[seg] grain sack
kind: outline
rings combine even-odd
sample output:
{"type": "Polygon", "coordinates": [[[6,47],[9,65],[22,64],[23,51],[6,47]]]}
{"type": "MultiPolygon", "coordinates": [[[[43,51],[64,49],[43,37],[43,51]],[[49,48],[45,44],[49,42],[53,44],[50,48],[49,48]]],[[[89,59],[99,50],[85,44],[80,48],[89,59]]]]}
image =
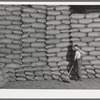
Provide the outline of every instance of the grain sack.
{"type": "Polygon", "coordinates": [[[59,67],[59,70],[66,70],[66,67],[68,67],[63,65],[59,67]]]}
{"type": "Polygon", "coordinates": [[[33,72],[34,71],[28,72],[26,70],[25,75],[33,76],[34,75],[33,72]]]}
{"type": "Polygon", "coordinates": [[[16,73],[16,77],[24,77],[27,76],[23,73],[16,73]]]}
{"type": "Polygon", "coordinates": [[[46,34],[53,35],[60,34],[60,31],[58,30],[48,30],[47,29],[46,34]]]}
{"type": "Polygon", "coordinates": [[[0,16],[6,16],[11,14],[11,12],[9,11],[4,10],[0,10],[0,16]]]}
{"type": "Polygon", "coordinates": [[[67,15],[57,15],[56,18],[58,20],[63,20],[71,18],[67,15]]]}
{"type": "Polygon", "coordinates": [[[50,25],[45,28],[48,30],[54,30],[55,26],[54,25],[50,25]]]}
{"type": "Polygon", "coordinates": [[[58,80],[59,78],[59,76],[57,75],[52,75],[52,77],[53,79],[58,80]]]}
{"type": "Polygon", "coordinates": [[[100,74],[95,74],[95,77],[100,78],[100,74]]]}
{"type": "Polygon", "coordinates": [[[41,70],[39,71],[35,71],[35,75],[38,76],[43,76],[43,72],[41,70]]]}
{"type": "Polygon", "coordinates": [[[80,38],[73,37],[72,39],[71,37],[71,41],[80,41],[80,38]]]}
{"type": "Polygon", "coordinates": [[[94,32],[99,32],[100,30],[99,28],[94,28],[94,30],[93,28],[94,32]]]}
{"type": "Polygon", "coordinates": [[[44,78],[40,76],[36,76],[34,79],[37,81],[45,80],[44,79],[44,78]]]}
{"type": "Polygon", "coordinates": [[[83,56],[83,60],[95,60],[97,58],[94,56],[83,56]]]}
{"type": "Polygon", "coordinates": [[[32,52],[36,52],[36,49],[34,48],[23,48],[22,51],[25,52],[29,53],[32,52]]]}
{"type": "Polygon", "coordinates": [[[81,47],[87,46],[87,43],[85,42],[74,42],[73,44],[75,45],[76,44],[81,47]]]}
{"type": "Polygon", "coordinates": [[[3,48],[1,48],[0,51],[0,53],[10,54],[11,53],[11,49],[3,48]]]}
{"type": "Polygon", "coordinates": [[[80,21],[77,19],[70,19],[70,22],[74,24],[76,24],[80,21]]]}
{"type": "Polygon", "coordinates": [[[100,40],[99,36],[98,38],[95,38],[94,41],[100,41],[100,40]]]}
{"type": "Polygon", "coordinates": [[[46,19],[49,20],[54,20],[55,18],[55,16],[51,15],[49,15],[49,17],[48,15],[46,19]]]}
{"type": "Polygon", "coordinates": [[[60,42],[60,39],[48,39],[47,41],[46,39],[46,44],[55,44],[60,42]]]}
{"type": "Polygon", "coordinates": [[[97,23],[100,22],[100,18],[95,18],[94,17],[93,22],[97,23]]]}
{"type": "Polygon", "coordinates": [[[89,69],[93,69],[95,68],[91,66],[93,65],[85,65],[85,68],[89,69]]]}
{"type": "Polygon", "coordinates": [[[42,69],[42,67],[40,66],[36,67],[34,67],[33,66],[32,71],[36,72],[34,71],[41,71],[42,69]]]}
{"type": "Polygon", "coordinates": [[[92,42],[88,44],[91,46],[94,47],[99,47],[100,46],[100,42],[92,42]]]}
{"type": "Polygon", "coordinates": [[[90,55],[96,56],[100,55],[100,52],[98,51],[90,51],[90,55]]]}
{"type": "Polygon", "coordinates": [[[45,18],[47,16],[45,14],[39,13],[38,13],[31,14],[31,17],[36,18],[45,18]]]}
{"type": "Polygon", "coordinates": [[[67,52],[58,52],[57,55],[59,57],[63,57],[67,55],[67,52]]]}
{"type": "Polygon", "coordinates": [[[56,75],[60,76],[62,74],[58,71],[51,72],[53,73],[51,74],[56,75]]]}
{"type": "Polygon", "coordinates": [[[88,79],[87,75],[82,75],[82,79],[88,79]]]}
{"type": "Polygon", "coordinates": [[[43,74],[48,75],[52,75],[52,72],[50,71],[43,71],[43,74]]]}
{"type": "Polygon", "coordinates": [[[100,64],[100,60],[94,60],[89,62],[92,64],[100,64]]]}
{"type": "Polygon", "coordinates": [[[46,45],[43,43],[38,42],[36,43],[31,43],[31,47],[44,47],[46,45]]]}
{"type": "Polygon", "coordinates": [[[42,5],[32,5],[33,8],[46,10],[48,8],[46,6],[42,5]]]}
{"type": "Polygon", "coordinates": [[[86,14],[86,18],[98,18],[99,17],[99,13],[88,13],[90,14],[86,14]]]}
{"type": "Polygon", "coordinates": [[[22,21],[25,23],[32,23],[36,22],[36,19],[34,18],[25,17],[27,18],[22,18],[22,21]]]}
{"type": "Polygon", "coordinates": [[[85,51],[94,51],[96,49],[93,47],[87,46],[89,47],[82,47],[82,50],[85,51]]]}
{"type": "Polygon", "coordinates": [[[100,69],[95,69],[95,72],[98,74],[100,74],[100,69]]]}
{"type": "Polygon", "coordinates": [[[69,20],[63,19],[62,22],[62,24],[70,24],[70,21],[69,20]]]}
{"type": "Polygon", "coordinates": [[[11,34],[7,35],[9,34],[5,34],[5,37],[9,39],[21,39],[21,36],[19,35],[11,34]]]}
{"type": "Polygon", "coordinates": [[[26,81],[26,78],[22,77],[18,77],[17,79],[16,77],[16,81],[26,81]]]}
{"type": "Polygon", "coordinates": [[[83,28],[79,30],[81,31],[79,32],[86,32],[84,33],[88,32],[92,32],[94,30],[91,28],[83,28]]]}
{"type": "Polygon", "coordinates": [[[52,80],[52,77],[49,75],[44,75],[44,79],[47,80],[52,80]]]}
{"type": "Polygon", "coordinates": [[[20,45],[16,44],[7,44],[7,48],[14,49],[20,49],[22,47],[20,45]]]}
{"type": "Polygon", "coordinates": [[[79,23],[83,24],[87,24],[92,23],[93,20],[88,18],[86,19],[81,19],[80,18],[79,23]]]}
{"type": "Polygon", "coordinates": [[[31,54],[33,55],[31,56],[36,57],[45,57],[45,52],[36,52],[31,54]]]}
{"type": "Polygon", "coordinates": [[[56,10],[60,10],[61,11],[65,10],[65,11],[70,9],[70,7],[66,5],[60,6],[62,5],[55,7],[56,10]]]}
{"type": "Polygon", "coordinates": [[[81,73],[82,75],[86,75],[87,73],[85,70],[81,70],[81,73]]]}
{"type": "Polygon", "coordinates": [[[54,28],[61,30],[66,30],[70,29],[70,26],[65,24],[62,24],[58,25],[54,28]]]}
{"type": "Polygon", "coordinates": [[[6,29],[1,29],[0,34],[8,34],[12,33],[12,31],[8,29],[4,30],[6,29]]]}
{"type": "Polygon", "coordinates": [[[61,21],[59,20],[50,20],[45,23],[48,25],[60,25],[61,23],[61,21]]]}
{"type": "Polygon", "coordinates": [[[33,34],[33,33],[28,35],[33,38],[44,38],[45,34],[43,33],[35,33],[33,34]]]}
{"type": "Polygon", "coordinates": [[[10,25],[6,27],[7,29],[16,30],[21,30],[20,26],[16,25],[10,25]]]}
{"type": "Polygon", "coordinates": [[[71,27],[74,28],[84,28],[86,26],[83,24],[71,24],[71,27]]]}
{"type": "Polygon", "coordinates": [[[95,39],[92,37],[83,37],[82,36],[81,41],[86,42],[91,42],[95,39]]]}
{"type": "Polygon", "coordinates": [[[53,67],[57,66],[57,63],[56,62],[50,62],[47,64],[51,67],[53,67]]]}
{"type": "Polygon", "coordinates": [[[32,8],[23,8],[22,11],[24,12],[33,13],[37,12],[36,9],[32,8]]]}
{"type": "Polygon", "coordinates": [[[45,66],[46,64],[46,62],[40,61],[36,61],[33,63],[32,64],[33,67],[40,66],[45,66]]]}
{"type": "Polygon", "coordinates": [[[11,21],[7,20],[2,20],[1,22],[0,20],[0,25],[11,25],[11,21]]]}
{"type": "Polygon", "coordinates": [[[82,37],[82,38],[86,36],[86,34],[82,32],[76,32],[69,34],[73,37],[82,37]]]}
{"type": "Polygon", "coordinates": [[[30,81],[34,81],[34,76],[26,76],[26,80],[30,81]]]}
{"type": "Polygon", "coordinates": [[[49,53],[51,54],[46,54],[47,57],[52,57],[57,55],[54,53],[49,53]]]}
{"type": "Polygon", "coordinates": [[[5,19],[8,20],[14,21],[12,20],[16,21],[20,21],[21,19],[21,17],[20,16],[16,16],[12,15],[10,16],[6,16],[5,19]]]}
{"type": "Polygon", "coordinates": [[[58,43],[57,42],[56,47],[62,48],[60,47],[68,47],[69,46],[69,42],[60,42],[62,43],[58,43]]]}
{"type": "Polygon", "coordinates": [[[100,23],[90,23],[92,24],[88,24],[87,27],[95,28],[99,28],[100,27],[100,23]]]}
{"type": "Polygon", "coordinates": [[[25,38],[20,40],[23,42],[28,43],[35,42],[36,40],[36,38],[25,38]]]}
{"type": "Polygon", "coordinates": [[[87,72],[93,74],[95,74],[94,70],[88,69],[86,69],[87,72]]]}
{"type": "Polygon", "coordinates": [[[60,11],[55,11],[51,10],[53,11],[47,11],[47,14],[50,15],[55,15],[53,16],[57,15],[60,15],[60,11]]]}
{"type": "Polygon", "coordinates": [[[56,37],[58,39],[64,38],[68,38],[69,36],[69,34],[67,33],[60,33],[62,34],[57,34],[56,37]]]}
{"type": "Polygon", "coordinates": [[[96,77],[92,74],[89,73],[87,74],[88,78],[94,79],[96,77]]]}
{"type": "Polygon", "coordinates": [[[60,48],[50,48],[52,49],[47,49],[47,52],[50,53],[55,53],[60,52],[60,48]]]}
{"type": "Polygon", "coordinates": [[[28,32],[32,33],[35,32],[35,29],[30,27],[31,28],[22,28],[23,33],[24,32],[28,32]]]}
{"type": "Polygon", "coordinates": [[[70,18],[71,17],[73,19],[82,19],[86,16],[83,14],[71,14],[70,18]]]}
{"type": "Polygon", "coordinates": [[[30,57],[24,57],[22,60],[22,62],[33,62],[38,61],[38,58],[30,57]]]}
{"type": "Polygon", "coordinates": [[[8,63],[13,62],[9,59],[5,58],[0,58],[0,63],[8,63]]]}
{"type": "Polygon", "coordinates": [[[67,61],[60,61],[62,62],[58,62],[58,66],[66,65],[66,66],[70,63],[67,61]]]}
{"type": "Polygon", "coordinates": [[[8,65],[7,63],[5,67],[8,68],[18,68],[22,67],[18,64],[13,63],[9,63],[8,65]]]}
{"type": "Polygon", "coordinates": [[[45,28],[47,26],[45,24],[41,23],[32,23],[32,27],[35,28],[45,28]]]}
{"type": "Polygon", "coordinates": [[[47,61],[50,62],[58,62],[62,61],[61,57],[49,57],[47,61]]]}
{"type": "Polygon", "coordinates": [[[21,6],[19,5],[16,5],[12,6],[7,6],[4,8],[8,11],[17,11],[21,10],[21,6]]]}

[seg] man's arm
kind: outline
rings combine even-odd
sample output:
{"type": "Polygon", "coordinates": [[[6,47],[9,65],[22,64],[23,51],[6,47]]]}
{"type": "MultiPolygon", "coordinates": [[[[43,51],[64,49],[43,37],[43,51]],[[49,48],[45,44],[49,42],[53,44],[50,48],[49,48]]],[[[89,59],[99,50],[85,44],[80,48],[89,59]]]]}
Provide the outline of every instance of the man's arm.
{"type": "Polygon", "coordinates": [[[79,49],[80,52],[85,55],[86,53],[79,49]]]}

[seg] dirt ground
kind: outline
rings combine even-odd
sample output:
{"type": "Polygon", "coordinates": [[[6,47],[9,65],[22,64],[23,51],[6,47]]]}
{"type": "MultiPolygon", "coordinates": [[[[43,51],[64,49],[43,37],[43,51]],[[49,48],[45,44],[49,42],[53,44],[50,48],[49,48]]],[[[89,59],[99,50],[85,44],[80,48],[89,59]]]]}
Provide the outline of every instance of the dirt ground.
{"type": "Polygon", "coordinates": [[[48,81],[49,80],[45,81],[47,80],[43,81],[21,81],[11,82],[7,83],[3,89],[100,89],[100,79],[85,79],[82,81],[75,81],[71,80],[70,83],[63,82],[55,80],[50,80],[48,81]]]}

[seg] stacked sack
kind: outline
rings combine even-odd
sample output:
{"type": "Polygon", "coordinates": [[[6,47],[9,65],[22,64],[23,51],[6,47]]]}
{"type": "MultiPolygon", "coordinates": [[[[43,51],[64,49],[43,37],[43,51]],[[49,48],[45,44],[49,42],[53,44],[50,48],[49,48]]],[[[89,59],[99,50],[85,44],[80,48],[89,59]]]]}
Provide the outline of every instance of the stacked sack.
{"type": "MultiPolygon", "coordinates": [[[[21,12],[20,13],[21,6],[13,5],[15,6],[9,5],[2,6],[1,4],[0,9],[0,68],[4,77],[5,82],[12,81],[16,80],[15,79],[15,76],[14,71],[16,67],[20,67],[21,61],[20,56],[21,58],[20,52],[21,54],[21,47],[20,42],[21,34],[22,34],[20,25],[23,23],[20,22],[21,18],[20,16],[21,12]]],[[[1,76],[1,72],[0,74],[1,76]]]]}
{"type": "Polygon", "coordinates": [[[99,45],[100,39],[100,28],[99,30],[100,26],[100,17],[99,19],[100,14],[98,13],[90,13],[86,14],[71,14],[71,31],[70,29],[71,33],[71,37],[72,36],[71,40],[73,41],[73,44],[75,44],[79,45],[84,52],[86,52],[86,55],[82,57],[83,61],[82,62],[82,71],[81,71],[83,79],[84,78],[94,78],[98,77],[99,79],[100,75],[100,69],[99,64],[100,66],[100,60],[99,58],[100,54],[99,49],[100,51],[100,43],[99,45]]]}
{"type": "MultiPolygon", "coordinates": [[[[48,66],[49,66],[52,73],[52,79],[60,80],[60,77],[61,75],[67,67],[68,63],[66,60],[67,51],[67,47],[69,44],[69,33],[70,25],[69,27],[70,22],[69,17],[70,19],[69,15],[70,13],[69,8],[70,10],[69,6],[59,6],[55,5],[57,6],[52,5],[54,6],[50,5],[52,6],[47,6],[47,17],[46,26],[47,24],[46,31],[46,50],[47,54],[46,52],[48,66]]],[[[61,76],[64,78],[65,78],[68,73],[67,70],[64,75],[61,76]]]]}
{"type": "Polygon", "coordinates": [[[22,29],[22,33],[23,33],[21,37],[22,47],[22,52],[21,57],[22,63],[21,68],[19,68],[15,70],[16,76],[16,80],[20,81],[29,80],[44,80],[43,74],[43,70],[42,69],[47,66],[46,62],[45,47],[45,34],[44,34],[46,30],[45,31],[46,24],[45,26],[46,18],[45,20],[46,16],[46,6],[29,5],[25,6],[26,5],[22,6],[22,15],[21,13],[22,21],[22,26],[21,24],[22,29]]]}

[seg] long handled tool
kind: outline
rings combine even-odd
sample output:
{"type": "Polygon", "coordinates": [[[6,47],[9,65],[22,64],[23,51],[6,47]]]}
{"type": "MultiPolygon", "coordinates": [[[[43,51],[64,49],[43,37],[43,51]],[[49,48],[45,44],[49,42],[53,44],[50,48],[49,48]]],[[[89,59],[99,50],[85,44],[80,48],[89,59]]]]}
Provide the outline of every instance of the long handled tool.
{"type": "MultiPolygon", "coordinates": [[[[66,79],[69,79],[71,72],[74,66],[75,60],[69,72],[68,71],[68,76],[67,74],[66,79]]],[[[64,72],[63,72],[61,76],[63,75],[63,73],[68,69],[66,68],[64,72]]]]}

